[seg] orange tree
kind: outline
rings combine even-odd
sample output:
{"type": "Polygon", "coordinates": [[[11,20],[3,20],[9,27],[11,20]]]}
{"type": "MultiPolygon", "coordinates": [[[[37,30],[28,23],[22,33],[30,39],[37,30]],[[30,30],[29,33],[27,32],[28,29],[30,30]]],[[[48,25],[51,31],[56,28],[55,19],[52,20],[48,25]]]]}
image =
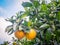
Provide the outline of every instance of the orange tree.
{"type": "MultiPolygon", "coordinates": [[[[24,38],[19,39],[18,38],[14,41],[19,45],[19,44],[22,45],[60,45],[60,0],[49,0],[52,2],[48,3],[47,4],[46,0],[30,0],[30,2],[23,2],[22,5],[24,7],[25,11],[21,11],[16,14],[16,15],[11,17],[11,18],[6,19],[6,20],[11,22],[13,24],[11,25],[6,28],[6,33],[7,31],[9,35],[10,34],[14,33],[18,30],[25,32],[22,34],[25,35],[25,36],[22,37],[24,38]]],[[[16,35],[20,38],[19,34],[20,35],[23,36],[21,34],[20,33],[20,32],[16,35]]]]}

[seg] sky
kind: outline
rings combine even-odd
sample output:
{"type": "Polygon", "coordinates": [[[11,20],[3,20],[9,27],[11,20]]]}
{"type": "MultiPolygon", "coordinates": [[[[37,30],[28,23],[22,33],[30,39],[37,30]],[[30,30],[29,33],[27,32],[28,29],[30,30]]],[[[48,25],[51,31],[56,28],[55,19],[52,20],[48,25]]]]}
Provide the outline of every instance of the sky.
{"type": "MultiPolygon", "coordinates": [[[[13,39],[11,37],[15,36],[13,35],[9,35],[6,33],[5,32],[5,28],[9,25],[11,25],[11,23],[4,20],[6,18],[8,18],[12,16],[13,15],[17,15],[15,14],[19,11],[25,10],[24,9],[21,4],[23,4],[21,3],[27,1],[28,2],[30,0],[0,0],[0,44],[3,43],[3,42],[9,40],[7,41],[11,41],[13,39]],[[3,34],[3,35],[2,36],[2,34],[3,34]]],[[[48,1],[49,3],[49,0],[48,1]]]]}
{"type": "Polygon", "coordinates": [[[0,19],[0,44],[4,42],[4,41],[8,41],[11,42],[12,38],[10,38],[14,36],[13,35],[9,35],[5,32],[5,28],[9,25],[11,25],[11,23],[4,20],[5,19],[0,17],[1,21],[0,19]]]}
{"type": "Polygon", "coordinates": [[[0,0],[0,17],[5,17],[3,18],[11,17],[11,16],[16,14],[18,11],[23,10],[24,10],[22,6],[21,5],[21,4],[23,0],[0,0]]]}
{"type": "Polygon", "coordinates": [[[0,44],[4,42],[5,41],[11,41],[13,39],[11,37],[15,36],[13,35],[9,35],[6,33],[5,32],[5,28],[9,25],[11,25],[11,23],[4,20],[4,19],[12,16],[13,15],[14,15],[19,11],[24,10],[24,9],[21,4],[22,4],[23,1],[26,2],[24,1],[28,1],[30,0],[0,0],[0,44]],[[3,34],[3,35],[2,36],[2,34],[3,34]]]}

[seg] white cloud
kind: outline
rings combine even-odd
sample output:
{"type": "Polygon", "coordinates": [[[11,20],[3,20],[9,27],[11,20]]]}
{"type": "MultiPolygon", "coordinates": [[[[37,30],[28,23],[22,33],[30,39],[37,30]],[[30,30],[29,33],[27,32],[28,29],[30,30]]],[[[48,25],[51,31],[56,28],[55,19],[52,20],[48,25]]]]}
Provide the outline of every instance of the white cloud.
{"type": "Polygon", "coordinates": [[[3,12],[3,9],[5,13],[6,12],[1,6],[0,8],[0,13],[3,12]]]}
{"type": "Polygon", "coordinates": [[[28,1],[30,0],[14,0],[14,3],[11,5],[4,8],[0,6],[0,16],[5,18],[10,17],[13,15],[14,15],[19,11],[24,10],[23,6],[22,5],[21,6],[22,2],[28,1]]]}
{"type": "Polygon", "coordinates": [[[14,35],[9,35],[5,32],[5,28],[9,25],[11,25],[11,23],[4,20],[4,18],[0,17],[0,44],[4,42],[5,41],[11,41],[13,36],[14,35]]]}
{"type": "Polygon", "coordinates": [[[14,15],[19,11],[23,11],[24,9],[22,5],[21,6],[22,2],[28,1],[30,0],[15,0],[15,3],[11,6],[7,7],[7,11],[10,12],[10,15],[14,15]]]}
{"type": "Polygon", "coordinates": [[[1,7],[0,8],[0,17],[4,17],[4,18],[9,17],[7,16],[11,14],[9,13],[7,13],[9,12],[5,9],[1,7]]]}

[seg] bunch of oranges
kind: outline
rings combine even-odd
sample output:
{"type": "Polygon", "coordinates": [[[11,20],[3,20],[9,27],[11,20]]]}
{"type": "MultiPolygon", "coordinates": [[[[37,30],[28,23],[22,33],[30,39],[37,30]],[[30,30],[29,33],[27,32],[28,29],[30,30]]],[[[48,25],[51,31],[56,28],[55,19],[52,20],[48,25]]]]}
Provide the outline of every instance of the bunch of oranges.
{"type": "Polygon", "coordinates": [[[21,30],[17,30],[14,34],[16,38],[21,39],[24,37],[25,37],[29,40],[31,40],[35,38],[37,34],[35,29],[30,29],[30,31],[28,33],[21,30]]]}

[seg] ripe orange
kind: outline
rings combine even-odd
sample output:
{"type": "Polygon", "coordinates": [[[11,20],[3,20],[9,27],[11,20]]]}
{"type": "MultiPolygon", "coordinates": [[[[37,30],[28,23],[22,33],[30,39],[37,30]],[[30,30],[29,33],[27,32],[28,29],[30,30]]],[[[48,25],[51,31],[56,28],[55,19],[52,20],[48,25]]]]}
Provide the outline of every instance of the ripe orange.
{"type": "Polygon", "coordinates": [[[37,34],[35,29],[31,29],[28,34],[27,32],[26,34],[26,38],[30,40],[34,39],[35,38],[37,34]]]}
{"type": "Polygon", "coordinates": [[[14,34],[16,38],[21,39],[25,36],[25,33],[21,30],[17,30],[14,34]]]}

